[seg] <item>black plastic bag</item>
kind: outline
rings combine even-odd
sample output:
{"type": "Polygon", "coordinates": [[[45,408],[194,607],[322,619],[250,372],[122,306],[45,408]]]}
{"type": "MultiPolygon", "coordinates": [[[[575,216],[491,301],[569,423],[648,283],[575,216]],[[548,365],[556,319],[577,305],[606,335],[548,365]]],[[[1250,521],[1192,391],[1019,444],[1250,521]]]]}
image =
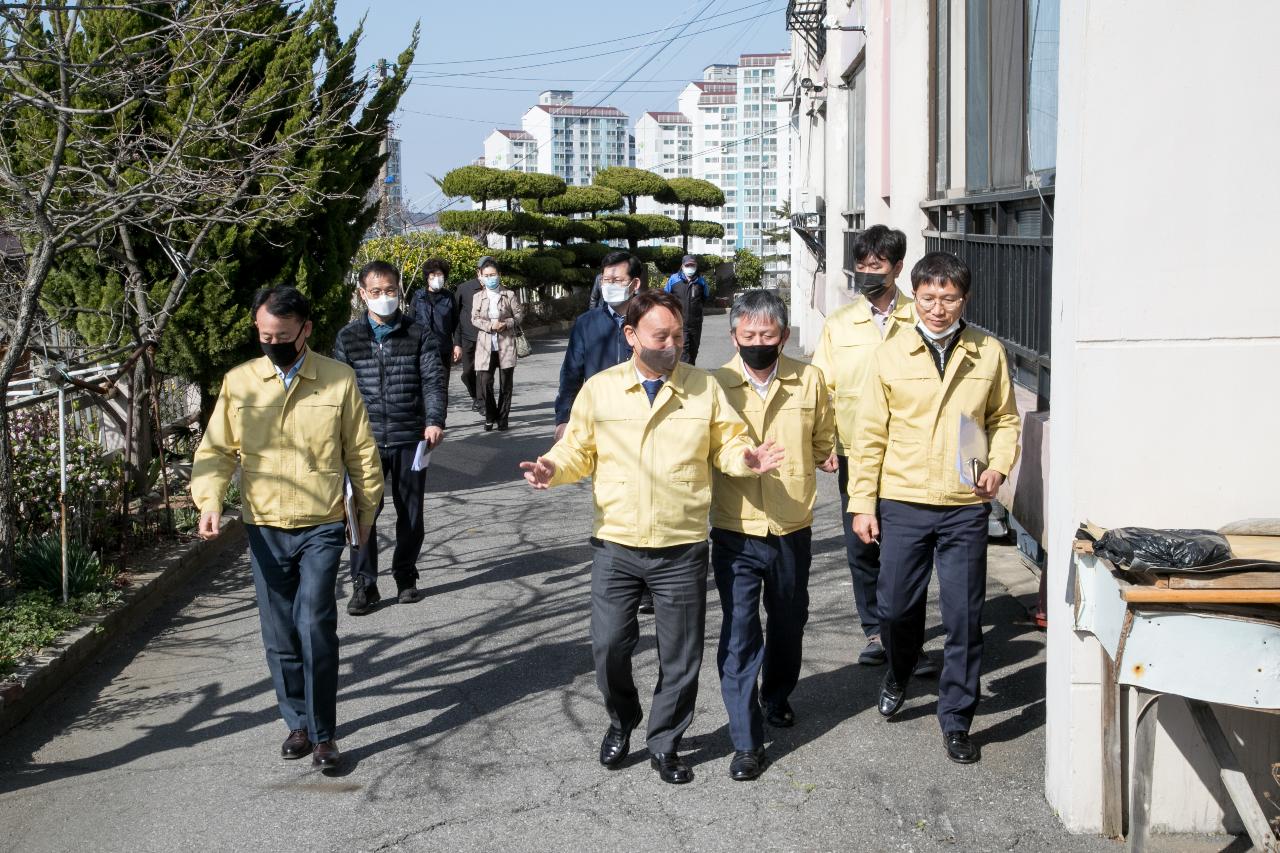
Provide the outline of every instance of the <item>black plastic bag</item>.
{"type": "Polygon", "coordinates": [[[1094,553],[1117,564],[1140,570],[1187,569],[1205,566],[1229,560],[1232,556],[1230,547],[1225,537],[1211,530],[1164,530],[1135,527],[1114,528],[1103,534],[1094,545],[1094,553]]]}

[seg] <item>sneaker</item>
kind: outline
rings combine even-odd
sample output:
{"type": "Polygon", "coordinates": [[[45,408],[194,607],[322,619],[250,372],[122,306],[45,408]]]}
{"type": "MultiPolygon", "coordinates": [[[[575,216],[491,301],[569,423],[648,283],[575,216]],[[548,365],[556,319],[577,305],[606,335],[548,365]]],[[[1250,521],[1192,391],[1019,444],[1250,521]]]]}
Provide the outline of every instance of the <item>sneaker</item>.
{"type": "Polygon", "coordinates": [[[858,663],[861,665],[874,666],[879,666],[887,663],[887,656],[879,636],[875,635],[868,638],[868,642],[858,657],[858,663]]]}
{"type": "Polygon", "coordinates": [[[381,599],[376,586],[362,586],[355,589],[347,605],[347,614],[356,616],[368,614],[381,599]]]}
{"type": "Polygon", "coordinates": [[[397,598],[399,604],[408,604],[417,602],[422,597],[420,591],[414,586],[409,586],[399,590],[397,598]]]}
{"type": "Polygon", "coordinates": [[[654,604],[652,594],[650,590],[646,588],[642,593],[639,602],[637,610],[638,613],[650,614],[654,613],[654,604]]]}

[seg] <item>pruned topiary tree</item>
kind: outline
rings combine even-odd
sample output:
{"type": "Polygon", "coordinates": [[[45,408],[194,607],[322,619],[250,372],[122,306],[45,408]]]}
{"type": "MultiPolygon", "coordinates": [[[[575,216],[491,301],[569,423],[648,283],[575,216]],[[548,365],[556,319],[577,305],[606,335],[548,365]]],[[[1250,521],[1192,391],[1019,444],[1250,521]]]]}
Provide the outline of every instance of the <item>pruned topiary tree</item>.
{"type": "Polygon", "coordinates": [[[517,173],[478,165],[469,165],[454,169],[446,174],[440,184],[442,192],[449,197],[468,197],[480,204],[480,210],[486,210],[488,201],[512,199],[516,196],[516,177],[517,173]]]}
{"type": "Polygon", "coordinates": [[[653,197],[667,189],[667,182],[654,172],[636,168],[618,166],[603,169],[595,173],[593,184],[615,190],[627,201],[629,214],[637,213],[637,200],[641,197],[653,197]]]}
{"type": "MultiPolygon", "coordinates": [[[[695,221],[690,218],[690,208],[715,208],[724,205],[725,197],[721,189],[708,181],[692,178],[675,178],[665,182],[667,187],[654,195],[655,199],[663,203],[680,205],[682,212],[679,222],[683,248],[687,253],[689,242],[695,221]]],[[[702,222],[698,229],[707,235],[714,230],[704,227],[716,223],[702,222]]],[[[723,228],[716,237],[723,237],[723,228]]]]}

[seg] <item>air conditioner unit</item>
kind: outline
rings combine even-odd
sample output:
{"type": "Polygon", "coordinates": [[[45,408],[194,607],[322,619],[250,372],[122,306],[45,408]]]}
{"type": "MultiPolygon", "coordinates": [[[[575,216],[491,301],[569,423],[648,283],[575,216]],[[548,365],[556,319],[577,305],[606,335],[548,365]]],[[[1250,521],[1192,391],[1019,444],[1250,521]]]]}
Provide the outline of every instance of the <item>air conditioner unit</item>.
{"type": "Polygon", "coordinates": [[[815,188],[804,187],[797,190],[795,208],[794,213],[806,215],[814,215],[823,213],[825,206],[822,196],[815,188]]]}

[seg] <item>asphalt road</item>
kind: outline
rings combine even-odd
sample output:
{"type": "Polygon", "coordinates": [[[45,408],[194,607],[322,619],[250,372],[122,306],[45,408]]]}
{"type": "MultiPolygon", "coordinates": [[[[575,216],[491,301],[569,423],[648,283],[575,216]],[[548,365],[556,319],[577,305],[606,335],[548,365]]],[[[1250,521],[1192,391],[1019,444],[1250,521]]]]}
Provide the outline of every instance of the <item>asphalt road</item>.
{"type": "MultiPolygon", "coordinates": [[[[585,484],[534,494],[518,477],[516,464],[548,446],[553,426],[552,405],[564,338],[535,340],[535,355],[519,362],[510,433],[483,433],[479,418],[458,405],[429,473],[428,540],[420,562],[427,599],[414,605],[389,604],[360,619],[341,614],[342,653],[339,737],[348,765],[335,779],[277,756],[284,735],[264,663],[247,556],[235,553],[108,652],[38,714],[0,740],[0,851],[334,850],[949,850],[1118,851],[1115,842],[1066,834],[1043,799],[1044,636],[1024,622],[1022,606],[993,580],[989,590],[984,698],[973,732],[985,755],[977,766],[960,767],[944,759],[930,683],[917,683],[897,720],[884,722],[873,708],[881,671],[852,664],[861,645],[841,543],[833,475],[822,475],[804,671],[793,701],[799,721],[793,729],[767,732],[773,765],[759,781],[743,785],[726,777],[731,748],[713,662],[720,610],[712,588],[698,713],[683,746],[697,776],[689,786],[664,786],[649,767],[642,737],[623,770],[605,771],[594,758],[607,722],[594,682],[588,639],[590,496],[585,484]]],[[[635,668],[645,702],[657,673],[651,622],[644,627],[635,668]]],[[[704,335],[703,362],[719,365],[728,355],[726,318],[710,317],[704,335]]],[[[930,616],[928,648],[941,649],[937,610],[930,616]]],[[[1017,565],[1010,548],[995,547],[992,565],[1017,565]]],[[[395,523],[389,507],[378,531],[387,540],[395,523]]],[[[463,394],[455,373],[455,405],[463,394]]]]}

